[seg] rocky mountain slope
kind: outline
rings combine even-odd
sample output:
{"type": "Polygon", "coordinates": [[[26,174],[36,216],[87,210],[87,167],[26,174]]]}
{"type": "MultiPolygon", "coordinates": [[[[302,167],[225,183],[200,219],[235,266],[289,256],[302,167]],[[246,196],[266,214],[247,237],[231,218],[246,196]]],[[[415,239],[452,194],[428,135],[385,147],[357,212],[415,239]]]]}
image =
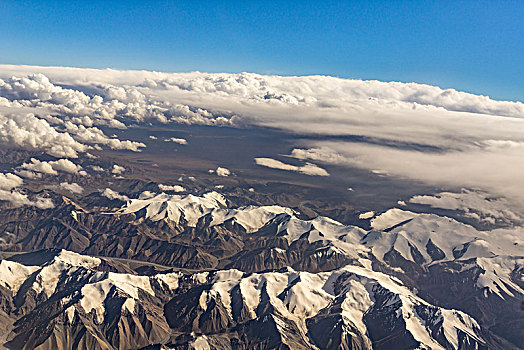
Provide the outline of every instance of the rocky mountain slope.
{"type": "Polygon", "coordinates": [[[14,251],[48,249],[37,253],[15,255],[1,262],[2,319],[6,320],[4,346],[11,348],[138,348],[156,344],[176,348],[345,348],[350,349],[431,348],[462,349],[522,347],[524,284],[523,233],[516,228],[496,228],[483,231],[449,217],[394,208],[381,213],[365,214],[360,226],[346,225],[326,217],[309,218],[294,209],[278,206],[234,206],[228,198],[216,192],[207,192],[199,195],[155,193],[146,191],[130,199],[109,198],[101,194],[91,194],[87,207],[65,197],[55,198],[56,208],[43,210],[28,207],[2,210],[0,220],[4,250],[14,251]]]}
{"type": "Polygon", "coordinates": [[[9,324],[5,347],[13,349],[43,349],[66,348],[91,349],[127,349],[159,344],[175,348],[289,348],[293,349],[338,348],[386,349],[401,344],[405,348],[427,348],[470,349],[487,348],[488,340],[477,321],[463,312],[434,306],[414,294],[397,279],[365,268],[352,266],[321,273],[300,272],[289,268],[280,271],[261,273],[247,273],[232,269],[192,274],[172,273],[143,276],[105,271],[101,259],[61,250],[40,252],[48,258],[40,262],[22,254],[0,262],[1,277],[2,315],[9,324]]]}

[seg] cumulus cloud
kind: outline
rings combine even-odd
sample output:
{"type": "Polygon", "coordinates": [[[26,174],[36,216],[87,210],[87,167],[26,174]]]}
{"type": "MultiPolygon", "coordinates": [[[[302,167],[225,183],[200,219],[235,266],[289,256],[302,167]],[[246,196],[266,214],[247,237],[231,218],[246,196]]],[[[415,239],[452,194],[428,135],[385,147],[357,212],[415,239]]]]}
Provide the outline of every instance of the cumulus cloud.
{"type": "Polygon", "coordinates": [[[66,190],[72,193],[79,194],[80,194],[84,191],[83,187],[76,183],[72,183],[64,182],[62,183],[60,183],[59,188],[66,190]]]}
{"type": "Polygon", "coordinates": [[[25,163],[20,166],[23,169],[34,172],[47,174],[52,175],[57,175],[59,170],[60,171],[73,174],[86,175],[87,173],[83,171],[81,166],[74,163],[68,159],[59,159],[55,161],[41,161],[32,157],[30,163],[25,163]]]}
{"type": "Polygon", "coordinates": [[[262,166],[275,169],[298,172],[306,175],[317,176],[328,176],[330,175],[325,169],[321,168],[315,164],[311,163],[307,163],[302,166],[297,166],[289,164],[270,158],[255,158],[256,164],[262,166]]]}
{"type": "Polygon", "coordinates": [[[37,172],[52,175],[57,175],[58,173],[49,162],[43,161],[38,160],[34,158],[32,158],[30,163],[25,163],[20,166],[21,168],[35,172],[37,172]]]}
{"type": "Polygon", "coordinates": [[[94,166],[91,166],[91,168],[93,171],[100,172],[104,172],[104,169],[101,167],[96,165],[92,165],[94,166]]]}
{"type": "Polygon", "coordinates": [[[0,144],[9,147],[16,147],[31,150],[41,150],[53,156],[74,158],[78,157],[78,152],[85,152],[88,147],[72,138],[68,133],[59,132],[46,121],[31,114],[2,114],[0,109],[0,144]]]}
{"type": "Polygon", "coordinates": [[[21,192],[17,190],[10,191],[0,190],[0,201],[5,201],[9,202],[11,206],[15,207],[28,206],[32,206],[36,207],[40,209],[49,209],[54,207],[53,201],[49,198],[38,197],[34,200],[31,200],[28,195],[21,192]]]}
{"type": "MultiPolygon", "coordinates": [[[[66,88],[52,82],[47,76],[40,73],[23,73],[25,76],[8,76],[1,74],[6,71],[7,66],[1,66],[0,71],[0,96],[2,105],[14,107],[24,106],[44,110],[48,113],[59,115],[75,124],[87,126],[99,125],[122,129],[126,129],[127,125],[123,121],[128,121],[140,122],[148,120],[164,123],[173,120],[183,123],[191,123],[198,122],[209,125],[224,125],[229,123],[229,119],[222,116],[215,116],[210,112],[200,108],[194,108],[164,99],[156,99],[150,94],[139,91],[143,85],[136,81],[130,85],[122,86],[114,85],[115,81],[109,83],[94,79],[97,74],[82,82],[76,81],[74,73],[65,79],[65,84],[69,86],[78,85],[76,89],[70,87],[66,88]],[[90,92],[89,96],[83,92],[83,88],[87,88],[90,92]]],[[[60,123],[60,118],[56,118],[55,122],[60,123]]]]}
{"type": "Polygon", "coordinates": [[[107,188],[102,192],[102,196],[103,196],[111,200],[118,200],[123,201],[125,202],[129,200],[129,199],[130,198],[125,195],[119,193],[109,188],[107,188]]]}
{"type": "Polygon", "coordinates": [[[183,192],[187,190],[183,187],[179,185],[168,185],[158,184],[159,189],[162,191],[166,191],[183,192]]]}
{"type": "Polygon", "coordinates": [[[23,169],[16,169],[15,172],[17,175],[25,178],[32,179],[40,178],[42,177],[42,173],[35,172],[23,169]]]}
{"type": "Polygon", "coordinates": [[[172,142],[177,143],[182,145],[186,145],[187,144],[187,140],[182,138],[177,138],[174,137],[163,140],[166,142],[172,142]]]}
{"type": "Polygon", "coordinates": [[[115,174],[121,174],[126,171],[126,168],[122,166],[120,166],[116,164],[114,166],[113,164],[112,173],[115,174]]]}
{"type": "MultiPolygon", "coordinates": [[[[76,157],[78,152],[85,152],[89,147],[84,143],[105,145],[115,149],[123,149],[137,151],[146,145],[142,143],[108,138],[102,131],[92,125],[110,126],[114,128],[125,129],[126,125],[115,118],[125,115],[130,118],[133,99],[133,92],[129,92],[126,101],[132,101],[128,104],[113,99],[107,100],[98,95],[91,97],[78,90],[64,88],[54,84],[45,76],[41,74],[32,74],[24,77],[9,77],[4,80],[0,78],[0,104],[3,108],[4,113],[0,113],[0,142],[21,148],[43,150],[52,155],[66,157],[76,157]],[[23,113],[29,109],[39,116],[23,113]]],[[[141,110],[135,110],[134,114],[140,114],[141,110]]]]}
{"type": "MultiPolygon", "coordinates": [[[[251,101],[256,104],[289,105],[295,106],[305,104],[311,107],[323,107],[354,106],[364,102],[370,106],[380,104],[394,106],[404,105],[409,108],[420,106],[429,106],[449,111],[505,116],[522,118],[524,114],[524,103],[492,100],[488,97],[423,84],[392,82],[367,81],[320,76],[292,77],[266,76],[250,73],[233,74],[181,73],[160,73],[156,72],[77,69],[62,67],[37,67],[1,65],[0,70],[0,95],[10,100],[36,100],[67,107],[73,112],[79,113],[84,108],[84,115],[106,114],[112,117],[128,115],[135,119],[136,110],[142,112],[140,118],[147,118],[149,113],[160,112],[165,120],[176,113],[177,101],[190,100],[196,96],[200,97],[217,96],[222,106],[227,98],[241,102],[251,101]],[[64,88],[50,80],[66,83],[70,86],[78,86],[78,89],[64,88]],[[83,94],[81,87],[91,87],[93,97],[83,94]],[[153,111],[145,109],[147,105],[153,105],[153,111]]],[[[187,104],[188,111],[201,114],[203,118],[217,116],[202,108],[209,102],[187,104]]]]}
{"type": "Polygon", "coordinates": [[[218,167],[215,172],[218,176],[225,177],[229,176],[231,173],[229,169],[221,167],[218,167]]]}
{"type": "Polygon", "coordinates": [[[23,180],[19,177],[13,174],[9,173],[0,173],[0,190],[10,190],[23,184],[23,180]]]}
{"type": "Polygon", "coordinates": [[[73,162],[67,159],[59,159],[59,160],[48,162],[52,165],[53,169],[69,173],[85,175],[85,172],[82,172],[82,167],[79,165],[74,164],[73,162]]]}
{"type": "Polygon", "coordinates": [[[85,144],[106,145],[112,149],[127,150],[138,152],[142,148],[146,147],[145,144],[138,142],[126,140],[121,140],[117,138],[110,138],[103,133],[103,131],[95,127],[86,127],[83,125],[76,125],[69,121],[64,123],[65,129],[68,133],[72,134],[75,139],[85,144]]]}
{"type": "Polygon", "coordinates": [[[41,209],[46,209],[53,208],[54,206],[50,198],[44,198],[38,197],[32,201],[28,195],[22,192],[17,188],[23,184],[23,180],[16,175],[9,173],[0,173],[0,201],[5,201],[9,202],[11,206],[15,207],[26,206],[34,206],[41,209]]]}

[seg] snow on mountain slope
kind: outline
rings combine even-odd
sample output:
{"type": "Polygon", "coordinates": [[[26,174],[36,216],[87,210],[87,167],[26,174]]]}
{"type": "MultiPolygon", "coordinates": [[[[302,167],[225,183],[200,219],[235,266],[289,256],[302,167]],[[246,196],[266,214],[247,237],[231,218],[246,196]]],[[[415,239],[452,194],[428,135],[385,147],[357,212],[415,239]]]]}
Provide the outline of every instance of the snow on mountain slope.
{"type": "Polygon", "coordinates": [[[146,218],[155,221],[166,219],[179,223],[182,218],[186,221],[188,226],[194,227],[200,218],[208,214],[212,215],[212,221],[211,225],[218,225],[230,219],[234,219],[249,232],[255,231],[261,227],[268,221],[278,214],[285,213],[294,213],[291,209],[278,206],[263,206],[259,207],[253,206],[244,207],[236,209],[228,209],[226,199],[220,194],[214,191],[203,194],[200,198],[191,194],[185,195],[169,195],[164,193],[156,194],[149,192],[145,192],[140,195],[138,199],[132,199],[115,214],[125,214],[134,213],[145,208],[146,212],[146,218]]]}
{"type": "Polygon", "coordinates": [[[263,229],[274,230],[273,234],[286,238],[289,244],[305,237],[309,243],[322,242],[328,245],[329,251],[359,260],[363,266],[370,266],[372,257],[387,264],[386,254],[396,252],[407,261],[425,267],[448,261],[465,261],[469,259],[476,259],[474,266],[480,267],[483,271],[477,284],[478,288],[487,288],[502,297],[501,292],[514,295],[505,285],[520,293],[524,292],[510,277],[514,267],[523,265],[524,231],[519,227],[494,229],[487,231],[481,231],[454,219],[434,214],[416,213],[394,208],[374,217],[371,221],[372,230],[368,231],[353,225],[345,225],[327,217],[319,217],[309,220],[298,219],[292,209],[278,206],[249,206],[232,209],[227,207],[227,199],[217,192],[209,192],[200,197],[192,195],[173,195],[144,192],[136,199],[132,199],[115,214],[135,213],[144,208],[146,218],[155,221],[167,219],[179,223],[184,219],[191,228],[204,216],[210,215],[209,226],[219,225],[231,219],[244,227],[249,234],[263,229]]]}
{"type": "MultiPolygon", "coordinates": [[[[151,279],[173,289],[177,288],[177,282],[180,274],[172,273],[149,277],[132,275],[123,273],[107,272],[100,272],[93,270],[101,263],[100,259],[63,250],[55,258],[41,267],[37,266],[27,266],[14,262],[3,260],[0,265],[0,269],[9,268],[14,271],[26,272],[18,274],[17,284],[29,277],[28,272],[37,272],[35,280],[31,287],[36,293],[43,293],[49,298],[59,290],[58,281],[62,285],[81,282],[79,305],[88,313],[95,309],[97,319],[99,323],[104,322],[105,309],[104,302],[110,293],[111,289],[115,288],[127,295],[130,302],[124,303],[123,308],[129,308],[129,312],[133,313],[133,309],[128,307],[139,300],[141,291],[154,296],[155,292],[151,286],[151,279]]],[[[16,284],[11,282],[9,285],[14,292],[16,284]]],[[[1,280],[5,283],[6,277],[2,274],[1,280]]]]}
{"type": "MultiPolygon", "coordinates": [[[[128,312],[133,313],[135,304],[137,303],[140,297],[139,290],[154,296],[155,294],[151,286],[150,277],[108,272],[110,273],[97,273],[95,279],[100,279],[97,282],[85,284],[81,290],[82,297],[80,300],[80,304],[84,310],[88,313],[95,309],[98,322],[103,323],[105,313],[104,302],[110,293],[112,288],[116,288],[128,295],[126,301],[121,307],[127,309],[128,312]]],[[[168,278],[178,277],[178,274],[171,274],[159,279],[168,278]]]]}
{"type": "Polygon", "coordinates": [[[63,271],[71,267],[75,270],[81,268],[95,268],[101,263],[100,259],[92,257],[80,255],[80,254],[64,250],[62,250],[59,254],[55,256],[51,262],[47,264],[39,270],[35,278],[35,281],[32,286],[37,293],[44,292],[49,298],[55,291],[58,283],[63,271]]]}
{"type": "MultiPolygon", "coordinates": [[[[478,288],[486,288],[486,290],[497,294],[500,298],[504,299],[503,293],[513,297],[518,293],[523,294],[524,291],[510,276],[517,266],[524,266],[524,257],[497,256],[492,258],[482,258],[476,259],[477,264],[482,268],[484,272],[479,277],[476,283],[478,288]]],[[[521,286],[524,281],[521,275],[520,280],[521,286]]]]}
{"type": "Polygon", "coordinates": [[[360,241],[366,236],[366,231],[358,227],[350,225],[345,225],[332,219],[325,217],[317,217],[311,220],[302,220],[291,214],[281,214],[273,220],[277,225],[276,234],[286,238],[290,244],[306,235],[309,243],[319,242],[320,241],[329,243],[331,251],[344,254],[349,257],[357,259],[366,256],[369,252],[369,248],[363,245],[360,241]]]}
{"type": "Polygon", "coordinates": [[[343,283],[343,290],[350,292],[357,289],[359,296],[355,301],[354,293],[350,294],[353,298],[343,304],[343,309],[348,318],[353,321],[358,321],[370,309],[364,309],[363,305],[371,306],[377,302],[377,294],[389,294],[387,302],[381,307],[390,307],[395,310],[396,316],[405,322],[407,331],[419,342],[429,348],[441,348],[444,344],[440,344],[431,335],[431,326],[437,324],[443,332],[447,341],[451,344],[453,349],[459,349],[458,335],[460,330],[464,331],[471,337],[477,341],[483,342],[477,335],[480,328],[476,321],[464,313],[456,310],[448,310],[437,308],[433,315],[429,318],[420,311],[432,307],[412,293],[397,280],[383,274],[352,266],[342,270],[349,275],[343,283]]]}
{"type": "Polygon", "coordinates": [[[217,192],[209,192],[200,197],[192,195],[180,195],[156,194],[149,192],[144,192],[136,199],[132,199],[114,214],[130,214],[145,209],[145,217],[153,222],[166,219],[179,223],[182,218],[187,222],[187,226],[194,227],[203,216],[210,215],[211,219],[209,226],[219,225],[231,219],[245,228],[247,232],[254,232],[273,221],[278,225],[277,234],[285,237],[290,243],[300,238],[304,233],[308,232],[308,242],[325,241],[332,241],[338,247],[345,250],[348,255],[356,256],[355,252],[366,250],[359,242],[366,233],[363,229],[353,226],[347,226],[327,217],[318,217],[312,220],[302,220],[297,218],[293,209],[283,207],[275,205],[271,206],[249,206],[232,209],[227,208],[227,200],[217,192]]]}
{"type": "Polygon", "coordinates": [[[84,255],[62,249],[60,253],[55,257],[55,261],[59,260],[69,264],[73,266],[81,266],[89,268],[94,268],[100,265],[102,261],[98,258],[84,255]]]}
{"type": "MultiPolygon", "coordinates": [[[[67,320],[72,323],[81,308],[85,314],[92,314],[95,325],[102,325],[115,317],[115,313],[139,316],[137,307],[143,308],[149,296],[160,302],[167,290],[186,307],[191,327],[196,327],[203,322],[192,317],[202,318],[204,314],[216,314],[216,307],[223,307],[230,322],[237,317],[239,305],[245,304],[247,315],[242,322],[246,324],[256,319],[258,323],[271,318],[283,342],[291,346],[298,338],[311,349],[316,348],[315,341],[310,338],[310,330],[316,325],[308,320],[315,320],[328,312],[350,329],[355,328],[364,343],[370,345],[377,330],[387,326],[396,329],[402,329],[407,338],[419,344],[419,348],[445,349],[459,349],[465,342],[484,345],[480,327],[474,319],[463,312],[440,308],[429,304],[414,294],[397,279],[365,268],[351,266],[328,272],[315,273],[299,272],[292,269],[276,272],[246,274],[237,270],[225,270],[187,275],[177,273],[161,274],[149,277],[96,271],[95,258],[83,257],[73,253],[63,251],[43,266],[26,266],[15,262],[1,263],[0,268],[18,271],[27,279],[30,272],[40,270],[40,285],[47,286],[55,285],[57,276],[61,276],[60,291],[33,285],[35,291],[44,293],[49,298],[61,298],[67,320]],[[196,310],[190,313],[191,301],[184,301],[188,294],[197,292],[196,310]],[[118,310],[111,307],[119,297],[125,299],[118,310]],[[183,290],[177,293],[180,283],[184,284],[183,290]],[[290,329],[295,329],[296,334],[289,334],[290,329]]],[[[2,273],[1,278],[5,284],[6,278],[2,273]]]]}
{"type": "Polygon", "coordinates": [[[225,198],[216,192],[210,192],[205,194],[201,197],[197,197],[191,194],[185,195],[169,195],[164,193],[158,194],[147,191],[141,194],[138,199],[131,199],[117,214],[125,214],[134,213],[142,209],[146,209],[146,218],[154,221],[158,221],[166,218],[177,223],[178,223],[183,216],[190,226],[194,226],[200,217],[207,214],[213,210],[226,207],[225,198]]]}
{"type": "MultiPolygon", "coordinates": [[[[15,293],[25,281],[29,279],[31,274],[35,274],[31,289],[38,294],[43,293],[48,298],[54,295],[64,284],[81,282],[79,305],[88,313],[95,309],[98,322],[103,322],[105,310],[103,304],[113,287],[125,293],[132,302],[124,304],[124,308],[133,305],[140,297],[139,291],[145,292],[151,295],[155,295],[150,282],[153,279],[169,288],[176,289],[179,273],[173,273],[150,277],[110,272],[100,272],[93,270],[100,265],[101,259],[63,250],[61,250],[53,259],[41,266],[24,265],[20,263],[6,260],[0,261],[0,283],[15,293]]],[[[134,312],[131,308],[128,312],[134,312]]]]}
{"type": "MultiPolygon", "coordinates": [[[[351,327],[356,327],[364,341],[370,348],[373,339],[369,339],[370,329],[378,326],[368,319],[368,315],[378,310],[388,315],[389,326],[399,325],[419,343],[419,348],[444,349],[460,349],[463,341],[483,343],[480,326],[475,319],[460,311],[443,309],[431,305],[415,295],[398,280],[381,273],[354,266],[348,266],[341,269],[329,272],[317,273],[298,272],[290,269],[284,272],[272,272],[246,275],[236,270],[219,271],[215,273],[206,274],[208,287],[201,292],[198,305],[205,312],[219,303],[224,306],[232,320],[234,312],[232,304],[238,305],[238,295],[234,291],[239,288],[242,301],[246,306],[251,320],[260,317],[260,309],[266,294],[273,309],[271,317],[276,317],[276,325],[280,332],[285,332],[279,326],[280,317],[296,325],[300,332],[300,336],[308,342],[308,319],[312,319],[340,305],[341,309],[340,321],[351,327]],[[386,296],[386,302],[380,300],[382,296],[386,296]],[[434,334],[442,334],[437,340],[434,334]]],[[[282,334],[283,338],[286,343],[286,335],[282,334]]]]}
{"type": "Polygon", "coordinates": [[[416,214],[396,208],[394,208],[385,212],[371,220],[371,226],[376,230],[383,230],[391,227],[413,218],[416,214]]]}
{"type": "MultiPolygon", "coordinates": [[[[426,249],[429,239],[444,253],[445,257],[438,260],[452,260],[456,258],[467,259],[477,257],[491,257],[501,255],[519,255],[523,254],[524,238],[524,232],[520,228],[506,229],[497,229],[486,231],[477,230],[471,226],[457,221],[453,219],[433,214],[417,214],[403,211],[402,218],[410,218],[401,225],[382,232],[382,236],[392,236],[388,241],[408,260],[414,261],[409,251],[409,246],[402,243],[405,239],[411,246],[415,246],[428,264],[433,260],[426,249]]],[[[383,250],[379,250],[378,244],[374,246],[374,252],[377,257],[383,258],[383,250]]],[[[399,212],[401,209],[392,209],[376,218],[380,219],[382,215],[389,216],[391,211],[399,212]]],[[[399,224],[391,222],[394,226],[399,224]]]]}
{"type": "MultiPolygon", "coordinates": [[[[54,292],[53,286],[55,286],[61,273],[68,267],[72,267],[75,265],[69,264],[59,257],[63,253],[66,257],[71,254],[71,256],[79,256],[81,255],[63,250],[60,254],[54,257],[51,263],[47,264],[42,267],[37,265],[25,265],[17,262],[6,260],[0,261],[0,280],[2,284],[10,289],[14,293],[16,293],[21,285],[28,279],[31,274],[38,272],[35,281],[32,285],[32,288],[39,293],[45,291],[48,296],[54,292]]],[[[77,263],[81,263],[81,259],[74,259],[73,261],[77,263]]]]}
{"type": "Polygon", "coordinates": [[[40,268],[37,266],[25,266],[12,261],[2,260],[0,263],[0,284],[9,289],[14,293],[16,293],[22,284],[28,277],[30,275],[40,268]]]}
{"type": "Polygon", "coordinates": [[[393,250],[399,253],[405,260],[425,266],[429,266],[448,261],[461,261],[465,264],[464,269],[471,267],[481,267],[481,272],[476,283],[478,288],[485,288],[503,298],[503,293],[512,296],[517,292],[523,294],[524,290],[512,280],[511,273],[519,266],[524,266],[524,231],[519,227],[495,229],[486,231],[477,230],[471,226],[457,221],[453,219],[432,214],[417,214],[409,212],[404,212],[396,208],[386,212],[377,218],[382,223],[387,221],[392,228],[381,231],[373,231],[368,234],[365,239],[367,246],[371,247],[374,256],[383,262],[386,254],[393,250]],[[468,260],[473,259],[473,263],[468,260]],[[380,218],[384,215],[385,219],[380,218]]]}

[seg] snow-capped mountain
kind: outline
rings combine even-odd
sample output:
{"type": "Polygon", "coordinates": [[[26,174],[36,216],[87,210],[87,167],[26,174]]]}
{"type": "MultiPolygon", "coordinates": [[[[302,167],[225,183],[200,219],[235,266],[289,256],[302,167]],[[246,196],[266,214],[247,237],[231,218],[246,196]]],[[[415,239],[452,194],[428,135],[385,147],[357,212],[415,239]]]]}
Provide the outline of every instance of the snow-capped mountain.
{"type": "Polygon", "coordinates": [[[477,320],[462,312],[433,306],[414,294],[397,279],[365,268],[350,266],[329,272],[315,273],[301,272],[290,269],[272,272],[250,274],[235,270],[222,270],[206,273],[184,274],[176,272],[149,276],[103,271],[105,262],[101,259],[62,250],[42,252],[48,256],[37,264],[34,254],[17,256],[16,261],[4,260],[0,262],[3,306],[2,311],[4,318],[14,322],[5,347],[21,349],[67,347],[91,349],[143,347],[150,344],[160,344],[198,348],[204,344],[209,348],[239,346],[247,348],[270,348],[278,344],[291,349],[346,348],[370,348],[377,342],[382,349],[400,342],[414,348],[449,349],[482,348],[487,345],[477,320]],[[182,333],[193,335],[184,337],[176,335],[182,333]],[[55,311],[42,313],[43,309],[55,311]],[[395,337],[385,335],[390,331],[395,337]]]}
{"type": "Polygon", "coordinates": [[[452,218],[431,213],[413,212],[397,208],[365,215],[365,225],[348,225],[324,216],[307,217],[295,209],[274,205],[235,206],[227,197],[217,192],[205,192],[199,195],[154,193],[146,190],[132,198],[120,195],[118,199],[93,194],[88,208],[68,198],[54,199],[59,205],[37,216],[32,209],[4,210],[0,223],[14,232],[10,249],[20,252],[22,247],[38,251],[34,253],[19,253],[0,262],[1,317],[5,320],[5,346],[12,349],[25,348],[139,348],[155,344],[167,348],[226,349],[230,348],[367,349],[413,348],[444,349],[518,348],[520,328],[501,326],[505,324],[519,324],[519,308],[524,297],[522,231],[510,227],[481,230],[452,218]]]}
{"type": "Polygon", "coordinates": [[[278,206],[252,206],[235,209],[229,209],[227,206],[227,200],[219,193],[213,191],[203,194],[201,197],[190,194],[186,195],[169,195],[164,193],[158,194],[150,192],[145,192],[141,193],[138,199],[132,199],[121,209],[116,213],[123,214],[127,214],[145,211],[144,217],[152,221],[168,220],[180,225],[182,220],[187,226],[195,227],[198,221],[204,216],[209,215],[212,219],[209,225],[214,226],[229,220],[233,220],[250,232],[256,231],[277,214],[286,213],[294,213],[291,209],[278,206]]]}
{"type": "MultiPolygon", "coordinates": [[[[138,199],[133,199],[115,213],[120,214],[127,214],[145,211],[144,218],[153,221],[166,220],[192,227],[204,221],[209,228],[218,227],[228,221],[241,226],[247,234],[281,237],[290,245],[302,239],[310,244],[321,243],[329,253],[343,255],[358,262],[359,265],[368,267],[377,261],[398,269],[404,266],[415,265],[422,270],[436,264],[450,262],[463,263],[466,269],[476,265],[483,270],[477,281],[477,287],[504,298],[503,294],[514,296],[514,293],[524,294],[524,290],[511,278],[516,266],[524,266],[524,232],[506,229],[496,229],[488,231],[480,231],[469,225],[460,222],[454,219],[433,214],[416,213],[394,208],[376,216],[370,220],[372,229],[368,231],[356,226],[342,224],[330,218],[319,217],[309,220],[298,219],[292,209],[278,206],[251,206],[232,209],[227,208],[227,199],[215,191],[204,194],[200,197],[192,195],[173,195],[146,193],[141,194],[138,199]]],[[[276,247],[274,253],[286,255],[285,247],[276,247]]]]}

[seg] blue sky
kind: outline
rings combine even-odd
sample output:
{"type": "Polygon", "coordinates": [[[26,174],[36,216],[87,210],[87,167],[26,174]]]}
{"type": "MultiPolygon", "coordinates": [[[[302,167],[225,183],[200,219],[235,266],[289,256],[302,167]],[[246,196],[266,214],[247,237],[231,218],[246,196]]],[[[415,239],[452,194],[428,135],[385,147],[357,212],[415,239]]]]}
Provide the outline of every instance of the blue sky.
{"type": "Polygon", "coordinates": [[[353,78],[426,83],[487,95],[499,99],[524,100],[524,2],[518,1],[233,1],[24,1],[0,0],[0,63],[150,70],[165,71],[252,72],[287,75],[322,74],[353,78]]]}

